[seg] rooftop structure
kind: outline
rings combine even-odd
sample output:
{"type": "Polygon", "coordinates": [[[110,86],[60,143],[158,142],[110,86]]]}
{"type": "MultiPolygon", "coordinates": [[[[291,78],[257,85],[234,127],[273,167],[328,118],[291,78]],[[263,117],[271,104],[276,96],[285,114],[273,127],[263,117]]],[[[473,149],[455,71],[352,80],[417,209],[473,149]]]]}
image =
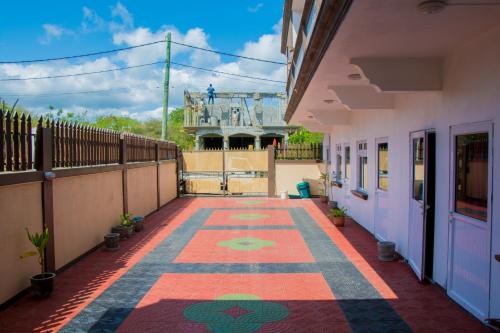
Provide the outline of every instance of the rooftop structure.
{"type": "Polygon", "coordinates": [[[191,92],[185,90],[184,95],[185,106],[184,121],[184,126],[187,132],[195,135],[196,139],[195,149],[202,149],[215,148],[219,149],[238,148],[253,148],[258,149],[265,148],[274,142],[279,143],[287,143],[289,133],[297,127],[287,125],[284,119],[286,104],[286,93],[240,92],[221,92],[216,94],[214,103],[209,105],[207,93],[191,92]]]}

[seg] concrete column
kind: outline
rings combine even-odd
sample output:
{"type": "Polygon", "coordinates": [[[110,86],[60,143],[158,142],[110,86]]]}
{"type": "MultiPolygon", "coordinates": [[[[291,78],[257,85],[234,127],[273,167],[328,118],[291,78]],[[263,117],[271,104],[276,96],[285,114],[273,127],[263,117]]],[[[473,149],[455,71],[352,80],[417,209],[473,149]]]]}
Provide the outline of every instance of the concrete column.
{"type": "Polygon", "coordinates": [[[229,147],[229,138],[228,136],[224,136],[223,139],[223,147],[224,149],[228,149],[229,147]]]}
{"type": "Polygon", "coordinates": [[[260,150],[261,148],[261,140],[260,136],[256,136],[255,139],[255,148],[256,150],[260,150]]]}
{"type": "Polygon", "coordinates": [[[200,137],[199,135],[195,135],[195,150],[199,150],[200,148],[200,137]]]}
{"type": "Polygon", "coordinates": [[[284,135],[284,144],[287,144],[288,142],[289,133],[287,132],[285,132],[284,135]]]}

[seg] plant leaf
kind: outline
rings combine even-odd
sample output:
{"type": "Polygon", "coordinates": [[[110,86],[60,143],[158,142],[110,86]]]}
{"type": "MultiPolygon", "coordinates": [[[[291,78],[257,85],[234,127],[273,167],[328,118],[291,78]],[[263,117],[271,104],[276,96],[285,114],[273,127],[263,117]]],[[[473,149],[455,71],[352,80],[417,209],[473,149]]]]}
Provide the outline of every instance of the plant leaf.
{"type": "Polygon", "coordinates": [[[27,251],[23,253],[20,257],[22,259],[29,257],[36,256],[38,255],[38,252],[34,251],[27,251]]]}

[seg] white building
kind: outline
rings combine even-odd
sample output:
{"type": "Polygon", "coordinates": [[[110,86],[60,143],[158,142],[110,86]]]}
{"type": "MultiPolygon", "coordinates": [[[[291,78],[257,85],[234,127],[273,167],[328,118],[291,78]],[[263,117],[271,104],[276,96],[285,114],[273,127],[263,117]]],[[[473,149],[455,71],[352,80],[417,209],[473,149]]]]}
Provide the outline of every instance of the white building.
{"type": "Polygon", "coordinates": [[[348,208],[352,217],[378,239],[395,241],[398,251],[408,262],[419,279],[432,281],[443,287],[450,297],[482,321],[500,318],[500,163],[496,157],[500,155],[500,136],[493,133],[500,127],[500,6],[497,1],[483,0],[443,1],[395,0],[285,0],[282,49],[289,59],[288,88],[289,102],[285,119],[292,124],[303,124],[311,130],[324,132],[330,165],[335,181],[330,194],[331,199],[348,208]]]}

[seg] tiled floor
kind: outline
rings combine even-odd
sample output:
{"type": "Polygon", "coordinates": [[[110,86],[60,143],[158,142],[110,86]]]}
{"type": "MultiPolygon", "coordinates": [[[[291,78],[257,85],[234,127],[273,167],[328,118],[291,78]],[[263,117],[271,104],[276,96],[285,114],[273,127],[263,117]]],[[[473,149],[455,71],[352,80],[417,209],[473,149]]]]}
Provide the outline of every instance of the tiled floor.
{"type": "Polygon", "coordinates": [[[49,299],[37,300],[28,295],[0,313],[0,332],[23,332],[115,332],[295,332],[490,332],[487,328],[453,302],[438,287],[418,283],[407,266],[400,262],[379,262],[376,257],[376,246],[373,237],[355,223],[349,222],[341,229],[334,227],[324,215],[322,203],[311,200],[286,200],[258,198],[188,198],[177,200],[146,219],[146,230],[123,242],[120,251],[114,252],[96,251],[58,276],[54,293],[49,299]]]}

